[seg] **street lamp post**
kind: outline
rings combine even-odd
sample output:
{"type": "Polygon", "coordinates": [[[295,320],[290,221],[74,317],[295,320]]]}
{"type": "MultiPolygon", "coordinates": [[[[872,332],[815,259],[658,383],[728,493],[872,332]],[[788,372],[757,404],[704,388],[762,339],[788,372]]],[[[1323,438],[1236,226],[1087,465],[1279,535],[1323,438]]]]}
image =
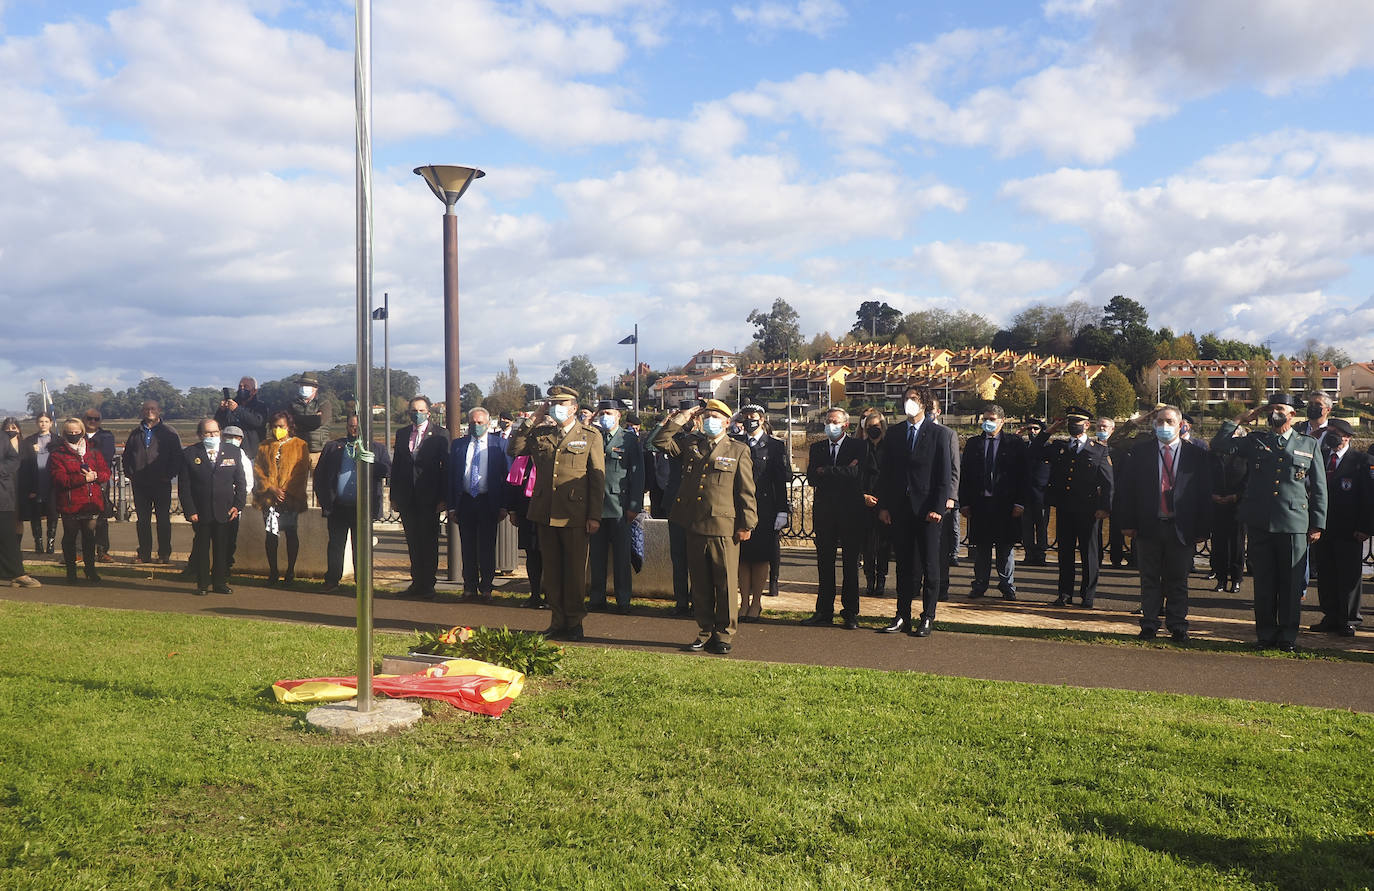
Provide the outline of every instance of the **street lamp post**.
{"type": "MultiPolygon", "coordinates": [[[[459,368],[459,299],[456,204],[474,180],[485,175],[484,171],[470,167],[451,165],[426,165],[414,169],[414,173],[423,177],[433,193],[444,203],[443,232],[444,335],[445,353],[445,421],[451,441],[458,436],[461,411],[459,368]]],[[[448,582],[459,582],[459,551],[456,525],[449,523],[447,537],[448,582]]]]}

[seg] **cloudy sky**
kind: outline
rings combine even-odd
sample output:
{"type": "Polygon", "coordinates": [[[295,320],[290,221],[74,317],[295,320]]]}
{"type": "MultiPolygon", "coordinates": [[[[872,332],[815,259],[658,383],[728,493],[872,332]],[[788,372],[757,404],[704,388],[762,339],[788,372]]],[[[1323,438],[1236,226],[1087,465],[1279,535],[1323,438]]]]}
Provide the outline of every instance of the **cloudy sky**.
{"type": "MultiPolygon", "coordinates": [[[[410,170],[419,163],[469,163],[488,172],[460,203],[463,377],[486,387],[510,356],[526,381],[545,381],[560,358],[589,352],[604,377],[630,365],[630,348],[615,345],[639,322],[642,358],[662,368],[703,347],[742,347],[751,339],[745,316],[783,296],[800,312],[804,333],[847,330],[859,301],[880,298],[904,310],[969,308],[1004,322],[1026,304],[1131,295],[1149,307],[1153,322],[1294,348],[1310,335],[1374,358],[1374,6],[1366,0],[956,0],[738,0],[721,3],[662,0],[378,0],[373,4],[376,294],[391,293],[393,361],[442,395],[440,205],[410,170]]],[[[0,0],[0,319],[0,406],[20,406],[39,378],[121,388],[156,373],[183,387],[232,385],[243,372],[267,378],[353,360],[353,5],[339,0],[0,0]]]]}

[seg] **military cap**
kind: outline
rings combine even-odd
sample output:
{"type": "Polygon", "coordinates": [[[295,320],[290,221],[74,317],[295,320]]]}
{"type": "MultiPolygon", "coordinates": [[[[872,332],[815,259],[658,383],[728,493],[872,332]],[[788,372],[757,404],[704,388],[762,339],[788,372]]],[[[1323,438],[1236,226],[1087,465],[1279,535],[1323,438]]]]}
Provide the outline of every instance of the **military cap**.
{"type": "Polygon", "coordinates": [[[1197,423],[1196,419],[1191,415],[1185,413],[1182,417],[1183,421],[1191,425],[1196,425],[1197,423]]]}
{"type": "Polygon", "coordinates": [[[625,423],[630,426],[633,426],[641,424],[640,416],[632,413],[625,416],[625,423]]]}
{"type": "Polygon", "coordinates": [[[222,430],[222,437],[229,437],[235,436],[243,439],[244,435],[243,430],[237,426],[230,425],[222,430]]]}
{"type": "Polygon", "coordinates": [[[1069,406],[1066,410],[1066,419],[1090,420],[1090,414],[1087,409],[1077,406],[1069,406]]]}
{"type": "Polygon", "coordinates": [[[1274,393],[1269,396],[1267,405],[1285,405],[1295,408],[1299,407],[1297,398],[1287,393],[1274,393]]]}
{"type": "Polygon", "coordinates": [[[1044,421],[1035,417],[1025,419],[1024,426],[1037,425],[1043,428],[1045,425],[1044,421]]]}
{"type": "Polygon", "coordinates": [[[551,401],[566,402],[577,402],[579,397],[577,391],[569,387],[562,385],[553,385],[548,390],[548,399],[551,401]]]}
{"type": "Polygon", "coordinates": [[[500,420],[513,421],[513,414],[509,411],[501,411],[498,416],[500,420]]]}
{"type": "Polygon", "coordinates": [[[1345,437],[1355,437],[1355,431],[1348,422],[1343,419],[1337,418],[1330,418],[1327,423],[1328,430],[1336,432],[1345,437]]]}
{"type": "Polygon", "coordinates": [[[298,380],[299,385],[319,387],[319,381],[315,374],[311,372],[306,372],[301,374],[298,380]]]}
{"type": "Polygon", "coordinates": [[[760,414],[765,414],[766,412],[764,408],[756,403],[751,403],[743,406],[739,410],[741,414],[755,413],[760,414]]]}
{"type": "Polygon", "coordinates": [[[717,399],[710,399],[705,401],[704,408],[709,411],[715,411],[723,414],[728,417],[732,416],[733,412],[726,403],[717,399]]]}
{"type": "Polygon", "coordinates": [[[622,406],[618,400],[610,399],[602,399],[597,404],[596,409],[597,411],[608,410],[622,410],[622,406]]]}

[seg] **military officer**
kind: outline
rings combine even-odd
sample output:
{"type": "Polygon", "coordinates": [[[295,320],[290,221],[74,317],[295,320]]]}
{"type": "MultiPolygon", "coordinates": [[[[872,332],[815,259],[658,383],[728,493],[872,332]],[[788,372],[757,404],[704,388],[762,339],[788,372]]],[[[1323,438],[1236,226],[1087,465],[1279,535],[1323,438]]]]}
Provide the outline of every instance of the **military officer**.
{"type": "Polygon", "coordinates": [[[643,507],[645,472],[643,455],[638,436],[621,426],[621,405],[610,399],[599,401],[593,423],[603,433],[605,466],[605,491],[600,512],[600,527],[590,540],[590,607],[598,611],[607,609],[608,551],[610,559],[617,614],[629,613],[632,594],[631,527],[643,507]]]}
{"type": "Polygon", "coordinates": [[[1296,650],[1303,574],[1309,545],[1320,540],[1327,518],[1326,478],[1318,441],[1293,430],[1295,399],[1287,393],[1271,394],[1268,405],[1251,410],[1235,421],[1225,421],[1212,443],[1213,451],[1244,456],[1249,462],[1249,473],[1239,507],[1240,517],[1246,526],[1255,592],[1254,598],[1258,646],[1290,652],[1296,650]],[[1238,428],[1264,415],[1270,430],[1257,430],[1244,437],[1234,436],[1238,428]]]}
{"type": "Polygon", "coordinates": [[[540,550],[543,560],[543,586],[552,615],[550,627],[544,633],[551,638],[574,641],[583,640],[588,552],[588,537],[597,532],[605,493],[605,456],[602,437],[597,429],[576,420],[578,392],[566,386],[551,386],[547,401],[536,409],[528,424],[521,423],[508,439],[507,452],[510,457],[529,456],[534,461],[536,480],[526,516],[537,525],[540,550]]]}
{"type": "Polygon", "coordinates": [[[1035,417],[1025,422],[1018,435],[1024,434],[1028,441],[1026,452],[1027,463],[1028,499],[1023,516],[1022,540],[1025,552],[1024,566],[1047,566],[1046,555],[1048,548],[1048,507],[1044,502],[1050,474],[1050,464],[1044,447],[1040,435],[1046,427],[1045,423],[1035,417]]]}
{"type": "Polygon", "coordinates": [[[728,425],[733,413],[723,401],[712,399],[689,411],[678,411],[655,430],[651,440],[653,447],[671,457],[680,455],[682,464],[681,486],[669,520],[685,528],[691,589],[699,631],[696,640],[686,647],[690,650],[725,654],[730,652],[738,618],[737,574],[740,542],[748,540],[758,521],[757,515],[751,453],[747,444],[728,438],[728,425]],[[684,432],[684,428],[700,416],[701,433],[684,432]]]}
{"type": "Polygon", "coordinates": [[[1361,621],[1360,604],[1364,544],[1374,532],[1374,467],[1368,454],[1352,447],[1353,428],[1343,418],[1326,419],[1326,441],[1322,446],[1323,464],[1327,478],[1328,516],[1324,534],[1311,548],[1312,567],[1316,570],[1318,593],[1324,618],[1310,629],[1353,637],[1361,621]]]}
{"type": "Polygon", "coordinates": [[[1076,576],[1075,551],[1081,564],[1081,583],[1078,589],[1081,605],[1085,608],[1093,608],[1100,567],[1100,521],[1109,517],[1113,494],[1113,470],[1108,448],[1104,443],[1088,439],[1089,414],[1085,408],[1069,406],[1065,418],[1058,420],[1037,437],[1036,445],[1042,447],[1051,471],[1045,499],[1047,505],[1055,508],[1058,550],[1058,597],[1053,603],[1060,606],[1072,604],[1076,576]],[[1068,440],[1049,442],[1050,436],[1063,426],[1069,434],[1068,440]]]}

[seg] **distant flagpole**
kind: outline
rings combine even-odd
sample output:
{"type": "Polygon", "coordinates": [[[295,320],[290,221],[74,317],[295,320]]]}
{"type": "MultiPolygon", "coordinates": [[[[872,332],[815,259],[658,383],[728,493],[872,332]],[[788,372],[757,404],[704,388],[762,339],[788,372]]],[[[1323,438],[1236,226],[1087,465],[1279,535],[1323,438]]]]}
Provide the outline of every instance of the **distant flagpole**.
{"type": "Polygon", "coordinates": [[[55,419],[56,410],[51,395],[50,391],[45,379],[40,379],[40,394],[42,402],[41,411],[48,414],[50,418],[55,419]]]}
{"type": "Polygon", "coordinates": [[[618,342],[618,345],[634,345],[634,368],[635,382],[634,403],[633,412],[638,415],[639,407],[640,379],[640,370],[638,356],[638,328],[637,323],[634,326],[634,333],[618,342]]]}

